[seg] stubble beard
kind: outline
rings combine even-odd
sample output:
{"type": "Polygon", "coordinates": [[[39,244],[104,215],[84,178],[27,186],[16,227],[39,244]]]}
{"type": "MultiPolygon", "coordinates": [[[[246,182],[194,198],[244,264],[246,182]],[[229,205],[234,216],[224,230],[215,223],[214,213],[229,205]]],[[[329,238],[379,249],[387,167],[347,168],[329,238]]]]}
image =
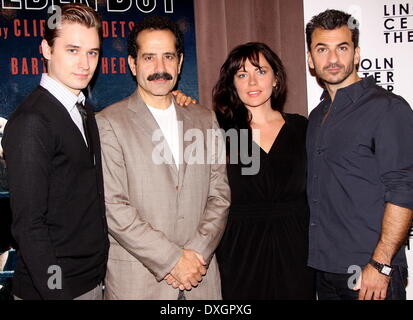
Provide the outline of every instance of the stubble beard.
{"type": "Polygon", "coordinates": [[[317,75],[325,84],[334,85],[338,85],[342,83],[350,77],[353,72],[355,67],[354,64],[351,64],[348,68],[344,68],[344,75],[341,77],[333,81],[324,76],[325,75],[321,72],[320,71],[317,75]]]}

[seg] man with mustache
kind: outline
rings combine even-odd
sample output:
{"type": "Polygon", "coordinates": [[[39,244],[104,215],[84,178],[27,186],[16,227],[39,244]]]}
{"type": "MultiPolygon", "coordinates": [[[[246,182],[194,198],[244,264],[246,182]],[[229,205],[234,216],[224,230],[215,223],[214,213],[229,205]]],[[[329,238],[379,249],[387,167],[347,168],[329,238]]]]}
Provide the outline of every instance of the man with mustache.
{"type": "MultiPolygon", "coordinates": [[[[183,35],[178,26],[166,17],[149,17],[136,24],[128,39],[128,63],[137,83],[137,89],[131,96],[104,109],[97,117],[102,147],[102,158],[105,188],[105,199],[110,239],[109,261],[107,267],[105,299],[221,299],[220,279],[214,252],[225,228],[230,198],[225,161],[214,163],[191,163],[187,161],[189,145],[187,134],[194,129],[203,137],[201,142],[205,142],[208,130],[219,128],[214,115],[208,108],[197,105],[190,105],[185,108],[177,106],[171,92],[177,81],[183,62],[183,35]]],[[[215,148],[213,158],[217,158],[219,149],[215,148]]]]}
{"type": "Polygon", "coordinates": [[[308,51],[308,62],[325,88],[321,102],[310,114],[307,135],[308,168],[308,198],[311,210],[310,221],[309,265],[317,270],[317,286],[318,298],[335,300],[346,299],[374,300],[391,299],[406,299],[405,287],[407,278],[407,267],[404,244],[412,220],[413,198],[413,146],[411,138],[413,134],[413,113],[407,102],[401,97],[387,91],[376,85],[373,77],[360,79],[357,74],[357,66],[360,61],[360,49],[358,45],[359,31],[351,15],[335,10],[328,10],[312,18],[306,28],[308,51]],[[353,280],[353,272],[361,271],[356,284],[353,280]]]}

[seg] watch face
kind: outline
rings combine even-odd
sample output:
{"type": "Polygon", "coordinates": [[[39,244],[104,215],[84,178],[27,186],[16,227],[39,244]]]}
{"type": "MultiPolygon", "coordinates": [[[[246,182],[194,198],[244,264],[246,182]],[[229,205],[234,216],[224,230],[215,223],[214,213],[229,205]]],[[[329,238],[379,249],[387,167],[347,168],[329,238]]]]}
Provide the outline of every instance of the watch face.
{"type": "Polygon", "coordinates": [[[388,276],[391,274],[392,268],[388,266],[384,265],[381,271],[382,273],[388,276]]]}

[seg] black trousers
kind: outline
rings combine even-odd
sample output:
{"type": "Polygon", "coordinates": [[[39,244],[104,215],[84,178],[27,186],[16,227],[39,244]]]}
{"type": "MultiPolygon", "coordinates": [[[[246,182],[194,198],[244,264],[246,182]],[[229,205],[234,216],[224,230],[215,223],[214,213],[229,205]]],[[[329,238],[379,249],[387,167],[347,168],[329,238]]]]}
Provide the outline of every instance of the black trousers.
{"type": "MultiPolygon", "coordinates": [[[[355,291],[349,288],[348,281],[352,274],[344,274],[330,273],[321,271],[317,271],[316,278],[317,295],[319,300],[358,300],[359,291],[355,291]]],[[[406,300],[406,294],[407,276],[408,272],[406,267],[395,266],[395,269],[390,280],[388,289],[387,291],[386,300],[406,300]]]]}

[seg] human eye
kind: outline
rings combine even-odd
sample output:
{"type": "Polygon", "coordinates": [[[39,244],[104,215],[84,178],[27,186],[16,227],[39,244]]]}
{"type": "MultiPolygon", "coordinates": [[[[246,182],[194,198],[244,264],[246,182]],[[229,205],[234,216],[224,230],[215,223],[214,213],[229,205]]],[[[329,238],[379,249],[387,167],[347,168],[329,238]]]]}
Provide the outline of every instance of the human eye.
{"type": "Polygon", "coordinates": [[[68,48],[67,51],[68,53],[73,54],[77,53],[78,52],[77,49],[73,48],[68,48]]]}
{"type": "Polygon", "coordinates": [[[259,69],[258,72],[258,74],[263,75],[264,75],[268,72],[267,71],[263,69],[259,69]]]}
{"type": "Polygon", "coordinates": [[[237,73],[236,76],[238,78],[243,79],[247,77],[247,74],[245,73],[237,73]]]}
{"type": "Polygon", "coordinates": [[[172,54],[168,54],[164,56],[166,57],[165,58],[168,60],[174,60],[175,56],[172,54]]]}
{"type": "Polygon", "coordinates": [[[145,56],[144,57],[144,61],[149,62],[153,61],[153,56],[149,55],[145,56]]]}
{"type": "Polygon", "coordinates": [[[317,52],[320,53],[325,53],[327,49],[323,47],[319,47],[318,49],[317,47],[317,52]]]}
{"type": "Polygon", "coordinates": [[[347,51],[348,47],[346,46],[340,46],[339,49],[341,51],[347,51]]]}
{"type": "Polygon", "coordinates": [[[98,56],[99,53],[96,51],[90,51],[88,54],[91,56],[95,57],[98,56]]]}

